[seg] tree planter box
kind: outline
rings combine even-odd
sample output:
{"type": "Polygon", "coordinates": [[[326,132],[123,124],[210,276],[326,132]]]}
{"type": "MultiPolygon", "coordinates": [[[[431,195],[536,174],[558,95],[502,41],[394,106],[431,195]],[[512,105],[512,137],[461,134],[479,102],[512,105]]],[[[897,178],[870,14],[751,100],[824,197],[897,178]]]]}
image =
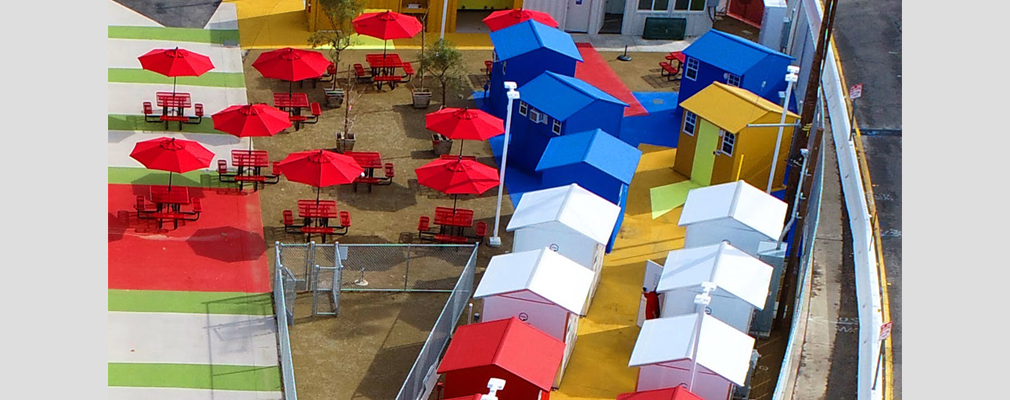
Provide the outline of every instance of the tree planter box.
{"type": "Polygon", "coordinates": [[[346,151],[353,151],[355,140],[355,134],[352,132],[346,134],[342,132],[338,132],[336,142],[337,140],[337,146],[334,150],[339,153],[342,153],[346,151]]]}
{"type": "Polygon", "coordinates": [[[445,136],[440,134],[432,134],[432,140],[433,152],[438,156],[450,153],[452,145],[452,140],[445,136]]]}
{"type": "Polygon", "coordinates": [[[327,107],[332,108],[338,108],[342,105],[344,98],[344,89],[324,89],[325,98],[327,107]]]}
{"type": "Polygon", "coordinates": [[[418,109],[425,109],[429,107],[432,94],[429,89],[412,89],[413,108],[418,109]]]}

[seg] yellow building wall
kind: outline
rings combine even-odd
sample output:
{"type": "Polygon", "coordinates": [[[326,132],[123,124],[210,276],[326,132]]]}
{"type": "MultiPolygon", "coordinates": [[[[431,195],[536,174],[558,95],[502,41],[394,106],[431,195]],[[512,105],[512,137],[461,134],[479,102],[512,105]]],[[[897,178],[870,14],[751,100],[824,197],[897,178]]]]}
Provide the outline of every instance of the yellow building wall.
{"type": "MultiPolygon", "coordinates": [[[[732,158],[720,152],[716,157],[712,181],[712,185],[735,181],[740,179],[762,190],[767,187],[768,177],[777,137],[778,127],[752,127],[746,128],[738,132],[732,158]]],[[[792,128],[788,127],[783,130],[783,136],[776,167],[775,182],[782,182],[785,176],[786,161],[792,136],[792,128]]],[[[778,124],[781,114],[767,113],[764,117],[755,120],[752,124],[778,124]]],[[[795,117],[787,116],[786,123],[792,123],[796,121],[795,117]]],[[[779,184],[772,188],[773,191],[784,189],[784,185],[779,184]]],[[[720,137],[720,146],[722,141],[720,137]]]]}
{"type": "MultiPolygon", "coordinates": [[[[686,177],[690,177],[694,160],[697,141],[697,137],[688,135],[683,132],[683,117],[678,128],[679,132],[679,136],[676,155],[673,167],[674,171],[686,177]]],[[[686,112],[684,112],[684,118],[686,118],[686,112]]]]}
{"type": "MultiPolygon", "coordinates": [[[[390,10],[401,13],[420,16],[427,12],[425,31],[429,33],[440,33],[441,27],[443,0],[365,0],[365,10],[390,10]],[[419,8],[410,8],[408,4],[417,4],[419,8]]],[[[456,25],[456,11],[464,4],[467,9],[489,7],[493,6],[497,9],[508,8],[509,3],[514,10],[522,8],[523,0],[447,0],[448,9],[446,13],[446,33],[454,33],[456,25]]],[[[306,13],[308,20],[308,28],[310,32],[333,29],[326,17],[319,12],[320,7],[315,6],[316,0],[306,0],[306,13]]]]}

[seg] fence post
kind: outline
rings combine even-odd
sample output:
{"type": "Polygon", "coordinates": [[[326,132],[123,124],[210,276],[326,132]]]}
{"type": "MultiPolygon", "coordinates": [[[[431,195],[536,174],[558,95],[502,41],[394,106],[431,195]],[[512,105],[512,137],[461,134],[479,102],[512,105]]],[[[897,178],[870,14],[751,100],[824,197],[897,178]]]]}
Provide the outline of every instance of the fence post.
{"type": "Polygon", "coordinates": [[[411,256],[411,244],[407,243],[407,253],[405,270],[404,285],[404,291],[407,291],[408,286],[409,272],[409,267],[411,256]]]}

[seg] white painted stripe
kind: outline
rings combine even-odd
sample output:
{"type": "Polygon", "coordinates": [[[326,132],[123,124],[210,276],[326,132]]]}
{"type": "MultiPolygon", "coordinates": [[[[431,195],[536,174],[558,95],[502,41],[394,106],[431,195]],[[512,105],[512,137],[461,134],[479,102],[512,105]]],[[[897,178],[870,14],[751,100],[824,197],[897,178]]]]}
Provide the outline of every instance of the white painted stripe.
{"type": "Polygon", "coordinates": [[[168,313],[108,312],[108,340],[109,362],[139,363],[214,364],[260,366],[278,366],[278,355],[276,331],[274,316],[168,313]]]}
{"type": "Polygon", "coordinates": [[[174,133],[166,132],[162,133],[148,132],[120,131],[108,130],[108,167],[132,167],[143,168],[142,164],[131,158],[130,154],[138,141],[148,140],[160,137],[170,137],[197,141],[216,155],[208,169],[216,171],[216,159],[222,159],[231,160],[231,150],[236,149],[245,150],[249,148],[249,138],[240,138],[226,134],[184,133],[174,133]]]}
{"type": "Polygon", "coordinates": [[[178,388],[152,388],[130,387],[108,387],[108,400],[283,400],[282,392],[252,391],[220,390],[178,388]]]}
{"type": "Polygon", "coordinates": [[[164,26],[149,18],[126,7],[112,0],[108,0],[108,12],[107,16],[110,26],[135,26],[158,27],[164,26]]]}
{"type": "Polygon", "coordinates": [[[214,14],[208,22],[204,29],[219,30],[238,30],[237,15],[237,7],[235,3],[221,2],[214,14]]]}
{"type": "Polygon", "coordinates": [[[235,48],[229,48],[218,44],[156,40],[145,40],[110,38],[108,42],[108,68],[124,68],[143,69],[138,57],[154,49],[162,49],[179,47],[209,57],[214,66],[211,72],[237,73],[243,73],[242,56],[242,50],[235,48]]]}
{"type": "MultiPolygon", "coordinates": [[[[163,91],[172,92],[172,84],[108,83],[108,90],[109,114],[142,115],[144,111],[142,105],[144,101],[149,101],[156,105],[156,92],[163,91]]],[[[175,91],[191,93],[193,103],[203,103],[206,117],[235,104],[247,104],[246,88],[231,88],[196,86],[178,85],[175,91]]]]}

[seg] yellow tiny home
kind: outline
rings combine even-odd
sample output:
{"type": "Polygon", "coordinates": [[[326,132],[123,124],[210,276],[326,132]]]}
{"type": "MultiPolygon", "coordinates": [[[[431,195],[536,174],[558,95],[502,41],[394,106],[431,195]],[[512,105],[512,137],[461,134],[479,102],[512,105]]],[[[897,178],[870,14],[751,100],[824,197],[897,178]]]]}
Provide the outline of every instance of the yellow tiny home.
{"type": "MultiPolygon", "coordinates": [[[[522,8],[523,0],[364,0],[364,10],[371,12],[387,10],[420,17],[427,13],[425,30],[429,33],[440,33],[443,5],[447,6],[445,33],[455,33],[458,9],[504,9],[507,4],[516,9],[522,8]]],[[[316,5],[318,0],[306,0],[305,12],[307,16],[309,32],[332,29],[329,22],[316,5]]]]}
{"type": "MultiPolygon", "coordinates": [[[[775,126],[748,127],[753,124],[779,124],[782,112],[782,107],[744,89],[715,82],[681,103],[684,111],[680,129],[674,170],[700,185],[706,186],[741,180],[759,188],[766,189],[779,128],[775,126]]],[[[783,131],[772,191],[784,190],[785,167],[793,131],[793,126],[786,126],[783,131]]],[[[786,117],[786,124],[795,123],[800,117],[790,111],[786,117]]]]}

